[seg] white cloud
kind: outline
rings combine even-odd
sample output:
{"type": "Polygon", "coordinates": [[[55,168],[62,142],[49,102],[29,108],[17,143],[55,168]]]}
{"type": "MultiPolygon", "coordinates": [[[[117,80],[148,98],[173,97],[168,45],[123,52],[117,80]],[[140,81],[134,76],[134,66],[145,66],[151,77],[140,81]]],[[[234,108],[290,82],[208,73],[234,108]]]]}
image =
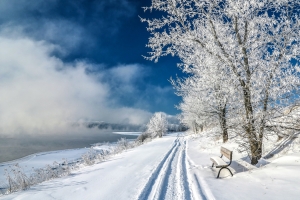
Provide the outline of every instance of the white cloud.
{"type": "Polygon", "coordinates": [[[105,80],[110,83],[108,84],[110,85],[112,94],[119,97],[121,101],[125,101],[130,99],[132,101],[136,101],[136,98],[141,91],[140,91],[138,87],[140,84],[144,84],[143,82],[144,77],[148,75],[148,69],[145,67],[141,65],[137,64],[131,64],[127,65],[121,64],[115,67],[111,68],[106,71],[106,75],[105,80]]]}
{"type": "Polygon", "coordinates": [[[61,129],[66,128],[64,123],[71,122],[75,122],[82,119],[87,120],[98,120],[117,123],[126,122],[137,124],[144,123],[150,115],[149,112],[138,109],[122,107],[117,105],[113,108],[109,107],[112,96],[110,91],[111,87],[107,82],[101,81],[109,74],[113,74],[121,80],[129,84],[137,76],[141,73],[138,65],[125,66],[97,73],[86,73],[86,68],[92,68],[91,64],[84,62],[64,63],[59,59],[53,56],[52,53],[57,47],[44,42],[37,42],[27,38],[11,39],[0,36],[0,130],[2,134],[23,133],[52,133],[61,129]]]}
{"type": "Polygon", "coordinates": [[[143,78],[146,74],[147,73],[145,68],[144,67],[142,71],[141,68],[141,66],[137,64],[131,64],[129,65],[119,65],[109,70],[109,72],[112,78],[124,83],[127,84],[137,80],[143,78]]]}

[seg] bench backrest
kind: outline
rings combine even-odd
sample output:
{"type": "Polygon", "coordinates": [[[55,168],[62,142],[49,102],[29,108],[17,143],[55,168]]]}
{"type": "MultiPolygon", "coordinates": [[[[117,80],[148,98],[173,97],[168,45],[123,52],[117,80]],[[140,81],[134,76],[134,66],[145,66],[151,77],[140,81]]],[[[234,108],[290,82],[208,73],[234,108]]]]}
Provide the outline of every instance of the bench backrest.
{"type": "Polygon", "coordinates": [[[221,154],[228,158],[231,162],[232,159],[232,151],[229,150],[223,147],[221,147],[221,154]]]}

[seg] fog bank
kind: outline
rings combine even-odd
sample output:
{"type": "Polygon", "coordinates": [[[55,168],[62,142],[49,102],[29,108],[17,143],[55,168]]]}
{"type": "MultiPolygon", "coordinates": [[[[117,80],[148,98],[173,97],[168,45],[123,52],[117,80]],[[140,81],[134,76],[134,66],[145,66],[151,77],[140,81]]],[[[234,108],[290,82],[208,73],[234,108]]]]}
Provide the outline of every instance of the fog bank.
{"type": "MultiPolygon", "coordinates": [[[[107,74],[111,74],[112,70],[108,71],[104,69],[93,72],[94,65],[85,61],[76,61],[69,63],[65,63],[54,55],[61,51],[60,47],[41,41],[37,41],[24,37],[17,37],[11,38],[6,35],[0,35],[0,114],[0,135],[41,134],[70,133],[74,133],[74,128],[70,128],[71,123],[81,121],[101,121],[117,123],[141,124],[146,123],[151,114],[144,110],[133,108],[124,107],[115,103],[109,82],[104,81],[107,74]]],[[[126,75],[121,83],[128,82],[135,77],[141,72],[142,68],[137,65],[124,66],[120,65],[116,67],[126,75]]],[[[123,78],[117,74],[119,81],[123,78]]]]}

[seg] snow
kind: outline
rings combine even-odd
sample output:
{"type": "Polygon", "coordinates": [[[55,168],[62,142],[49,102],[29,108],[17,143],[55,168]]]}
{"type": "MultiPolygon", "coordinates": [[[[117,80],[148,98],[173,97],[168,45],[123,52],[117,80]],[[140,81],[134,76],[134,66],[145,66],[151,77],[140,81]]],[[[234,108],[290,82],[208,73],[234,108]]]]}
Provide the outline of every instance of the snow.
{"type": "MultiPolygon", "coordinates": [[[[61,163],[66,160],[70,163],[71,162],[75,162],[80,159],[83,154],[87,153],[90,149],[91,148],[80,148],[78,149],[72,149],[56,151],[47,152],[43,152],[35,154],[30,155],[23,158],[8,162],[0,163],[0,175],[3,175],[5,170],[17,164],[24,170],[24,172],[28,173],[32,172],[33,167],[34,168],[36,169],[45,167],[47,165],[51,165],[55,162],[61,163]]],[[[0,176],[0,183],[2,183],[6,182],[6,180],[5,176],[0,176]]]]}
{"type": "MultiPolygon", "coordinates": [[[[287,153],[263,160],[256,166],[249,165],[246,157],[236,151],[237,145],[230,142],[223,144],[218,140],[214,141],[210,138],[187,136],[181,132],[165,136],[111,157],[106,161],[74,171],[68,176],[48,181],[32,187],[27,190],[0,197],[1,200],[12,199],[29,199],[33,200],[48,199],[117,199],[128,200],[136,199],[140,200],[149,199],[184,199],[188,200],[215,199],[298,199],[300,192],[296,186],[300,184],[300,153],[287,153]],[[218,169],[211,167],[210,157],[219,155],[221,145],[233,151],[233,161],[230,167],[234,174],[233,178],[226,169],[221,171],[220,179],[216,179],[218,169]]],[[[85,153],[88,149],[70,150],[44,153],[37,156],[27,157],[18,161],[21,165],[40,167],[44,164],[51,163],[56,159],[62,159],[75,160],[80,158],[79,154],[85,153]]],[[[9,163],[4,163],[1,168],[9,163]]]]}

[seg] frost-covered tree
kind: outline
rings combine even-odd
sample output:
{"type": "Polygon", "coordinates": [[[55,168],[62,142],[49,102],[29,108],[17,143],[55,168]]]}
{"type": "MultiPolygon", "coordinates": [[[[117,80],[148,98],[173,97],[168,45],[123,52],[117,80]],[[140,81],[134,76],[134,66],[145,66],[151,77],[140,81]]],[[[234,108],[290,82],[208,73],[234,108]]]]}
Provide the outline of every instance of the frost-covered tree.
{"type": "Polygon", "coordinates": [[[153,136],[151,137],[161,137],[167,132],[168,126],[167,117],[165,113],[161,112],[156,112],[151,118],[147,125],[147,130],[145,131],[153,136]]]}
{"type": "Polygon", "coordinates": [[[232,99],[231,97],[234,92],[232,86],[226,76],[219,71],[219,67],[214,65],[210,65],[206,70],[202,70],[201,72],[197,70],[193,70],[192,76],[185,79],[178,79],[175,83],[175,81],[171,79],[171,82],[177,91],[178,95],[183,97],[183,102],[177,107],[182,111],[183,119],[187,121],[189,126],[193,128],[196,125],[200,124],[213,125],[215,121],[219,121],[219,126],[221,131],[224,144],[228,139],[228,110],[231,107],[228,100],[232,99]]]}
{"type": "Polygon", "coordinates": [[[262,155],[262,144],[266,129],[272,122],[272,118],[277,112],[290,103],[293,96],[299,85],[299,54],[300,50],[299,11],[299,1],[281,0],[152,0],[152,5],[144,10],[164,12],[160,18],[152,19],[141,19],[149,24],[147,29],[151,34],[148,45],[152,51],[147,59],[157,61],[159,57],[168,55],[177,56],[183,61],[182,70],[191,73],[197,71],[204,72],[212,64],[219,67],[219,71],[223,73],[235,89],[235,112],[239,114],[241,131],[239,134],[244,137],[246,142],[242,145],[250,154],[252,164],[256,164],[262,155]]]}
{"type": "Polygon", "coordinates": [[[193,96],[188,95],[184,95],[182,102],[176,107],[182,111],[180,119],[182,124],[183,124],[188,127],[195,133],[200,133],[198,132],[203,130],[204,124],[207,124],[208,119],[206,115],[204,115],[202,109],[201,109],[203,105],[201,101],[193,96]]]}

